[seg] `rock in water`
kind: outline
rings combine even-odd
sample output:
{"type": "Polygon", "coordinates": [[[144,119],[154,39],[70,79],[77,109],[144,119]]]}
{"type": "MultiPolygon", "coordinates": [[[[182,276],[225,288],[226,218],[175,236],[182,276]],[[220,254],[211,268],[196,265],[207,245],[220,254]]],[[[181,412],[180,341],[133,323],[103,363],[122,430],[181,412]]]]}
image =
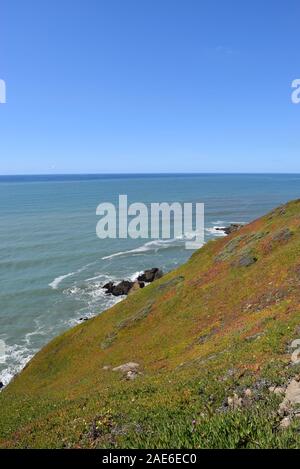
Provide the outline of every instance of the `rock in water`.
{"type": "Polygon", "coordinates": [[[103,287],[103,289],[105,289],[107,294],[111,294],[115,296],[117,296],[128,295],[129,291],[130,291],[134,284],[134,282],[133,282],[125,280],[122,281],[116,285],[112,282],[106,283],[103,287]]]}
{"type": "Polygon", "coordinates": [[[133,287],[133,282],[124,280],[118,284],[114,286],[112,290],[112,294],[115,296],[118,296],[127,295],[132,287],[133,287]]]}
{"type": "Polygon", "coordinates": [[[111,294],[112,294],[112,291],[114,287],[114,283],[113,282],[110,282],[106,283],[103,287],[103,289],[107,290],[106,291],[106,293],[111,294]]]}
{"type": "Polygon", "coordinates": [[[230,234],[239,230],[243,225],[239,224],[231,224],[227,227],[216,227],[216,230],[219,231],[223,231],[226,235],[230,235],[230,234]]]}
{"type": "Polygon", "coordinates": [[[158,268],[151,268],[153,269],[145,270],[144,273],[139,276],[137,280],[140,282],[150,283],[162,277],[163,276],[163,272],[158,268]]]}
{"type": "Polygon", "coordinates": [[[134,282],[124,280],[122,281],[114,287],[113,291],[113,295],[116,296],[127,295],[132,287],[133,287],[134,282]]]}
{"type": "Polygon", "coordinates": [[[141,275],[133,282],[128,280],[122,280],[119,284],[115,284],[111,282],[106,283],[103,287],[106,291],[107,294],[111,294],[117,296],[128,295],[130,291],[134,292],[140,288],[144,288],[145,283],[150,283],[162,277],[164,273],[160,269],[156,268],[152,268],[154,269],[147,270],[141,275]]]}

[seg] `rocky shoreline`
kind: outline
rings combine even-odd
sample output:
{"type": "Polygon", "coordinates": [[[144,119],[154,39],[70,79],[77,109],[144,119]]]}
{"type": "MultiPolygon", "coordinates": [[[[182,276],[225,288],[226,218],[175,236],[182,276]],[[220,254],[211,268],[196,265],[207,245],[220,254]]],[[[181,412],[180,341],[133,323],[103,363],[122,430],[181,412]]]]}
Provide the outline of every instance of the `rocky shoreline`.
{"type": "Polygon", "coordinates": [[[235,232],[239,230],[243,225],[241,224],[232,223],[227,227],[218,227],[214,228],[218,231],[221,231],[225,233],[226,235],[230,235],[230,234],[235,232]]]}
{"type": "MultiPolygon", "coordinates": [[[[142,288],[163,276],[163,271],[155,266],[154,268],[148,269],[138,276],[136,280],[132,281],[128,280],[123,280],[118,283],[110,282],[106,283],[102,288],[106,291],[106,294],[116,296],[114,297],[122,296],[126,296],[142,288]]],[[[233,223],[226,227],[216,227],[216,231],[221,231],[228,235],[237,231],[244,225],[241,224],[233,223]]]]}
{"type": "MultiPolygon", "coordinates": [[[[102,289],[104,289],[107,295],[111,295],[115,297],[127,296],[143,288],[151,283],[156,280],[160,279],[164,274],[162,270],[157,267],[152,267],[154,268],[144,270],[135,280],[123,280],[117,283],[111,282],[111,281],[102,286],[102,289]]],[[[217,227],[216,230],[221,231],[228,235],[240,229],[244,225],[240,224],[231,224],[227,227],[217,227]]],[[[79,323],[87,321],[91,318],[87,316],[83,316],[78,319],[79,323]]],[[[0,393],[6,385],[0,380],[0,393]]]]}
{"type": "Polygon", "coordinates": [[[144,271],[143,273],[139,275],[135,281],[123,280],[116,284],[113,282],[109,282],[102,287],[106,292],[106,294],[110,294],[117,297],[127,295],[135,291],[145,287],[147,283],[148,284],[162,277],[163,273],[161,269],[156,267],[144,271]]]}

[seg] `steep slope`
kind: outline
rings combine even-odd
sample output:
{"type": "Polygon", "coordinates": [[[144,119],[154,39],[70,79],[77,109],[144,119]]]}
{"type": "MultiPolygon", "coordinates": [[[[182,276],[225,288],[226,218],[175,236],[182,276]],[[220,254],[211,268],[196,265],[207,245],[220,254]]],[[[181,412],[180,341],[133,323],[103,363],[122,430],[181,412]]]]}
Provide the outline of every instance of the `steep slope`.
{"type": "Polygon", "coordinates": [[[277,412],[283,395],[269,391],[270,386],[286,387],[292,378],[298,379],[299,366],[291,363],[290,342],[300,337],[300,201],[294,201],[251,223],[228,237],[210,242],[193,254],[189,262],[95,318],[67,332],[54,340],[40,352],[0,395],[0,447],[285,447],[300,447],[299,420],[291,418],[291,425],[284,431],[280,426],[284,415],[277,412]],[[112,369],[132,361],[130,373],[112,369]]]}

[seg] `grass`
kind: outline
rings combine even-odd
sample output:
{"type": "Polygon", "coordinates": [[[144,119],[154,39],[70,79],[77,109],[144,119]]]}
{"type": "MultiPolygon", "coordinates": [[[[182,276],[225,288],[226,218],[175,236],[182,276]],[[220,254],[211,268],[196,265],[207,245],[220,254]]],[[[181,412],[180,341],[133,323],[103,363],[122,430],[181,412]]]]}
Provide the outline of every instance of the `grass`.
{"type": "Polygon", "coordinates": [[[267,391],[270,385],[285,383],[300,370],[290,364],[290,353],[287,347],[292,340],[300,337],[300,201],[294,201],[253,222],[228,237],[210,242],[194,254],[187,263],[98,316],[70,330],[55,339],[33,358],[27,366],[0,395],[0,447],[5,448],[98,448],[293,448],[300,447],[299,421],[295,420],[289,430],[280,430],[277,411],[280,399],[267,391]],[[225,406],[228,397],[237,392],[241,396],[246,388],[252,389],[255,397],[248,406],[235,410],[225,406]],[[133,381],[125,380],[122,374],[107,369],[131,361],[139,363],[141,374],[133,381]],[[247,267],[240,265],[239,259],[250,253],[257,261],[247,267]]]}

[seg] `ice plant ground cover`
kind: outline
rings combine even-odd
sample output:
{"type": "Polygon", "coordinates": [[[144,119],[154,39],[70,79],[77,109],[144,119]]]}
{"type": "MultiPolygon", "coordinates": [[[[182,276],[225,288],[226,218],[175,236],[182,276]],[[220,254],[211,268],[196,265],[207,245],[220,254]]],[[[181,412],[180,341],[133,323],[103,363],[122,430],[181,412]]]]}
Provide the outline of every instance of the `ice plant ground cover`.
{"type": "Polygon", "coordinates": [[[194,253],[188,262],[100,315],[68,331],[55,339],[32,359],[20,375],[16,377],[0,395],[1,416],[0,431],[0,444],[2,448],[13,447],[164,448],[294,448],[300,445],[297,396],[300,368],[292,359],[294,341],[300,338],[300,200],[278,208],[227,237],[211,241],[194,253]]]}

